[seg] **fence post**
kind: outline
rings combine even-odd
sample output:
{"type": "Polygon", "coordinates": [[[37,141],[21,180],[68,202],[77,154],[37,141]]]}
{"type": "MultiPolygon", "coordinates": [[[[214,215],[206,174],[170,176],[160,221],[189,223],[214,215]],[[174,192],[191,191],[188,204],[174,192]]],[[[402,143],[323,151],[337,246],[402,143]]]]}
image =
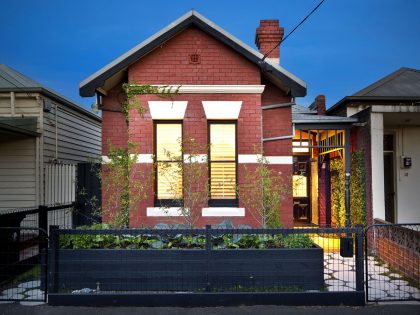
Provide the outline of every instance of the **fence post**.
{"type": "Polygon", "coordinates": [[[205,233],[206,241],[205,245],[206,253],[206,281],[207,279],[206,287],[206,291],[209,292],[211,288],[210,277],[210,266],[211,252],[212,246],[211,229],[211,225],[206,225],[205,228],[205,233]]]}
{"type": "Polygon", "coordinates": [[[48,254],[49,255],[48,260],[49,265],[48,268],[48,292],[53,293],[57,293],[58,275],[57,277],[58,267],[58,258],[59,240],[58,235],[59,237],[59,226],[51,226],[49,231],[50,235],[50,240],[48,254]]]}
{"type": "Polygon", "coordinates": [[[44,205],[40,205],[38,208],[38,227],[42,229],[47,232],[48,232],[48,207],[44,205]]]}
{"type": "Polygon", "coordinates": [[[359,291],[363,291],[364,289],[364,266],[363,262],[364,254],[364,229],[363,225],[360,224],[355,226],[357,230],[356,231],[356,258],[355,256],[356,264],[356,290],[359,291]]]}

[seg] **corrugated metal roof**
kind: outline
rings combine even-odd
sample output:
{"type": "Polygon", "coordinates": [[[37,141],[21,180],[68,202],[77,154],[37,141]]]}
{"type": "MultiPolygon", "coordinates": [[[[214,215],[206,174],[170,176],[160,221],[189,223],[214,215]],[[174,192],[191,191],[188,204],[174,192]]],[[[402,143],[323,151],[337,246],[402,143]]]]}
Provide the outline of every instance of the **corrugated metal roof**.
{"type": "Polygon", "coordinates": [[[420,97],[420,70],[408,68],[403,67],[378,81],[359,91],[353,94],[352,96],[362,96],[383,97],[387,96],[392,97],[406,97],[410,96],[415,97],[420,97]]]}
{"type": "Polygon", "coordinates": [[[295,123],[318,123],[322,124],[329,123],[352,123],[357,122],[357,118],[353,118],[338,116],[330,116],[318,115],[308,114],[296,113],[292,113],[292,122],[295,123]]]}
{"type": "Polygon", "coordinates": [[[298,104],[294,104],[292,107],[292,113],[301,114],[310,114],[315,115],[318,113],[314,110],[310,109],[309,108],[298,104]]]}
{"type": "Polygon", "coordinates": [[[267,59],[262,61],[264,55],[243,42],[194,10],[191,10],[181,17],[116,59],[81,82],[79,91],[81,96],[93,96],[97,88],[102,86],[107,79],[125,69],[131,64],[135,62],[154,49],[177,34],[188,26],[193,24],[205,32],[210,34],[245,57],[246,58],[264,69],[263,74],[276,85],[279,81],[290,90],[294,96],[306,96],[306,83],[279,65],[274,63],[267,59]]]}
{"type": "Polygon", "coordinates": [[[74,109],[99,121],[101,120],[101,118],[83,107],[77,104],[68,98],[55,91],[28,77],[14,69],[11,68],[3,64],[0,64],[0,92],[36,92],[45,94],[46,96],[54,99],[74,109]]]}

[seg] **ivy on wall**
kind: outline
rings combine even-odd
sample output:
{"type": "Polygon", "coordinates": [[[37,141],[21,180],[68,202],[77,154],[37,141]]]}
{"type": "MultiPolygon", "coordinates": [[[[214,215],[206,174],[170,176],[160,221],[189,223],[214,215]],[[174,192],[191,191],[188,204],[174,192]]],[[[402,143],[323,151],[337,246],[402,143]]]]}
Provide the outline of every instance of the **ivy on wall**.
{"type": "Polygon", "coordinates": [[[340,158],[330,160],[331,180],[331,207],[332,217],[337,227],[345,227],[345,213],[346,215],[345,206],[345,183],[344,160],[340,158]]]}
{"type": "Polygon", "coordinates": [[[364,150],[362,149],[352,153],[351,160],[351,169],[350,192],[351,216],[351,221],[353,225],[360,224],[366,225],[366,202],[365,183],[366,177],[364,155],[364,150]]]}
{"type": "MultiPolygon", "coordinates": [[[[365,183],[365,175],[364,152],[362,149],[351,153],[351,166],[350,189],[350,217],[352,225],[361,224],[366,224],[366,206],[365,183]]],[[[339,158],[331,160],[330,164],[331,174],[331,204],[332,216],[337,227],[344,227],[345,225],[346,214],[345,207],[345,181],[344,160],[339,158]]]]}

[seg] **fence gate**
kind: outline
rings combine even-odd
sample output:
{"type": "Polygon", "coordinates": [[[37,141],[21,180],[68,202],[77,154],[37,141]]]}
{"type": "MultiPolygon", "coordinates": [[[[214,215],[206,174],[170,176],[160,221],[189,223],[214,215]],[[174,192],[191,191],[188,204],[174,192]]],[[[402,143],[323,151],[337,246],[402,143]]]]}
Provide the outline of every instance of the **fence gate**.
{"type": "Polygon", "coordinates": [[[42,229],[29,227],[0,227],[0,301],[45,302],[46,298],[47,271],[46,258],[47,238],[46,231],[42,229]]]}
{"type": "Polygon", "coordinates": [[[387,301],[397,301],[420,300],[420,224],[393,224],[382,223],[369,226],[365,232],[365,270],[366,299],[368,302],[387,301]]]}

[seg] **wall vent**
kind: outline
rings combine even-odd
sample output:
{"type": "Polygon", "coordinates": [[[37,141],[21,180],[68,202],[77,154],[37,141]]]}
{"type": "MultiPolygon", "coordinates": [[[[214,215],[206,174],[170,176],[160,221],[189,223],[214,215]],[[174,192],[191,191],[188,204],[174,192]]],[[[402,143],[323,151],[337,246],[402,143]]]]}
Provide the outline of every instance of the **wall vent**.
{"type": "Polygon", "coordinates": [[[196,54],[190,54],[189,57],[189,63],[192,64],[200,64],[201,62],[201,58],[200,54],[194,53],[196,54]]]}

